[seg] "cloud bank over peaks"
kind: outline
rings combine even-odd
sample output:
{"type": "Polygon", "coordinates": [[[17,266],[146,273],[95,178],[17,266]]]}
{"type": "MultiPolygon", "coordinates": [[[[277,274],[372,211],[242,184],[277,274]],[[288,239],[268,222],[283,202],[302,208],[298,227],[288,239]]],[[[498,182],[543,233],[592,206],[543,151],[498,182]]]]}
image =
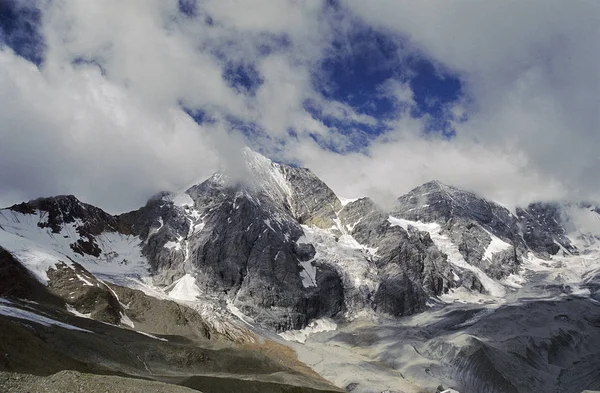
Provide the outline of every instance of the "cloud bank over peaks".
{"type": "Polygon", "coordinates": [[[600,37],[599,4],[592,2],[531,1],[525,4],[500,2],[402,3],[386,0],[363,1],[231,0],[111,0],[95,3],[74,0],[17,2],[0,1],[0,167],[0,205],[5,205],[45,195],[70,193],[113,212],[136,208],[159,189],[179,189],[218,170],[239,165],[241,148],[246,145],[276,160],[309,167],[344,197],[371,195],[384,204],[421,183],[434,179],[464,187],[511,206],[537,199],[600,199],[600,185],[595,179],[600,168],[599,153],[600,52],[594,50],[600,37]]]}

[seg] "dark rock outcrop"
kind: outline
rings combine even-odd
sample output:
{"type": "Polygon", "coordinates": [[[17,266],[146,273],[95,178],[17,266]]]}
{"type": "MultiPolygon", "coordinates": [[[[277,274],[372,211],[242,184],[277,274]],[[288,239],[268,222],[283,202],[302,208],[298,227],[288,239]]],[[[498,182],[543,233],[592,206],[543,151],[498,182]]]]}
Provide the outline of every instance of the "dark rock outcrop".
{"type": "Polygon", "coordinates": [[[37,302],[46,303],[61,307],[64,305],[64,301],[50,292],[46,286],[41,283],[20,263],[6,250],[0,247],[0,297],[24,299],[37,302]]]}
{"type": "Polygon", "coordinates": [[[399,199],[391,215],[414,221],[435,222],[441,225],[443,230],[457,246],[464,259],[470,264],[480,268],[489,275],[495,278],[500,279],[516,272],[522,260],[522,255],[527,252],[527,246],[522,237],[519,223],[516,217],[511,214],[509,210],[498,204],[484,199],[473,193],[455,188],[436,181],[432,181],[414,189],[399,199]],[[484,258],[486,250],[492,240],[491,234],[512,246],[510,251],[494,254],[491,259],[484,258]]]}
{"type": "Polygon", "coordinates": [[[40,198],[12,206],[8,209],[23,214],[33,214],[40,213],[40,220],[37,225],[41,228],[47,228],[57,235],[68,224],[73,224],[79,237],[70,246],[73,251],[81,255],[90,255],[98,258],[102,252],[95,237],[104,232],[116,232],[127,233],[128,229],[120,223],[117,217],[109,214],[94,206],[80,202],[74,195],[63,195],[54,197],[40,198]]]}
{"type": "Polygon", "coordinates": [[[258,321],[274,327],[278,330],[302,327],[312,318],[335,315],[341,307],[327,307],[331,302],[331,294],[336,293],[339,304],[344,299],[338,295],[342,290],[335,272],[322,267],[317,269],[317,281],[328,285],[319,285],[315,288],[305,288],[300,277],[300,261],[306,261],[314,250],[299,246],[295,243],[303,234],[302,229],[290,212],[265,195],[255,193],[243,184],[222,183],[213,178],[188,191],[203,216],[204,229],[191,237],[189,264],[198,273],[197,284],[203,290],[229,299],[245,313],[258,321]]]}
{"type": "Polygon", "coordinates": [[[517,246],[523,244],[520,234],[517,218],[512,215],[508,209],[496,203],[484,199],[473,193],[443,184],[437,181],[433,181],[415,188],[407,194],[399,198],[393,210],[392,215],[414,221],[435,222],[444,225],[452,219],[458,219],[479,224],[483,228],[501,239],[517,246]]]}
{"type": "Polygon", "coordinates": [[[516,212],[523,231],[523,237],[528,247],[537,253],[544,255],[553,255],[558,253],[562,248],[572,253],[576,252],[576,249],[566,235],[564,225],[566,217],[562,207],[556,203],[533,203],[524,208],[517,208],[516,212]]]}
{"type": "Polygon", "coordinates": [[[381,282],[377,291],[374,295],[375,308],[379,311],[394,315],[407,315],[424,310],[429,296],[437,296],[449,290],[453,285],[450,279],[451,271],[445,256],[435,246],[428,233],[415,230],[408,232],[400,227],[390,225],[387,214],[368,198],[363,198],[347,204],[340,213],[340,219],[343,227],[351,229],[350,234],[360,243],[377,250],[374,260],[381,282]]]}
{"type": "Polygon", "coordinates": [[[70,266],[64,263],[60,263],[54,268],[49,269],[47,273],[49,278],[48,287],[54,294],[65,300],[66,303],[82,314],[89,314],[90,318],[116,325],[120,324],[123,311],[121,305],[111,289],[105,284],[97,279],[81,266],[75,263],[70,266]]]}

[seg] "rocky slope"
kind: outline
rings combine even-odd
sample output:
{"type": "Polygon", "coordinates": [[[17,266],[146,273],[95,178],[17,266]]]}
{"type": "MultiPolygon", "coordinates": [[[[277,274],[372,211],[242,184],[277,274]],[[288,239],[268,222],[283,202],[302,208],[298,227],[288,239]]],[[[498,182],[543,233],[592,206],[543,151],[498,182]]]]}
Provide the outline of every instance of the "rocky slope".
{"type": "Polygon", "coordinates": [[[40,393],[76,393],[84,391],[90,393],[104,393],[108,391],[116,393],[144,393],[148,392],[163,393],[193,393],[198,391],[192,389],[154,381],[146,381],[138,379],[80,373],[75,371],[62,371],[50,376],[44,377],[34,376],[36,375],[0,372],[0,387],[5,391],[17,393],[34,391],[40,393]]]}

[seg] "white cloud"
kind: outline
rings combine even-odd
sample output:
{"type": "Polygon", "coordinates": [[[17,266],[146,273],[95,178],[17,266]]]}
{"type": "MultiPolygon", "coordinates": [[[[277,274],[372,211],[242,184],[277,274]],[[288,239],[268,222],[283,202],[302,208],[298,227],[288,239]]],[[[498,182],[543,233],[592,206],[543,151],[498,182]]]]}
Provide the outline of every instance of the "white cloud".
{"type": "Polygon", "coordinates": [[[324,132],[324,127],[305,113],[301,104],[311,94],[310,83],[310,76],[305,68],[299,65],[290,64],[289,59],[281,55],[272,55],[261,62],[260,70],[262,74],[268,76],[257,92],[257,121],[261,121],[267,132],[276,136],[284,136],[289,128],[293,126],[301,127],[300,132],[305,128],[318,130],[324,132]]]}
{"type": "Polygon", "coordinates": [[[531,171],[527,158],[520,154],[493,146],[487,146],[469,140],[458,143],[439,138],[428,138],[420,137],[418,131],[420,125],[413,121],[412,124],[405,122],[403,127],[407,132],[398,133],[392,138],[386,138],[372,144],[367,155],[357,153],[341,155],[331,153],[307,141],[297,146],[296,154],[340,196],[351,198],[369,196],[385,207],[390,207],[398,196],[419,185],[434,179],[482,194],[512,209],[535,200],[555,200],[564,198],[568,193],[558,181],[550,180],[538,172],[531,171]]]}
{"type": "Polygon", "coordinates": [[[316,1],[305,0],[295,1],[283,0],[279,1],[267,0],[209,0],[203,4],[207,12],[217,20],[235,29],[253,32],[269,32],[275,34],[289,34],[294,37],[304,38],[319,29],[318,20],[322,5],[316,1]]]}
{"type": "Polygon", "coordinates": [[[573,198],[600,198],[600,185],[595,179],[600,168],[598,153],[600,145],[600,53],[595,49],[600,38],[600,3],[592,1],[475,2],[462,0],[441,3],[427,1],[414,3],[379,0],[368,2],[350,0],[351,8],[370,23],[406,36],[417,47],[442,64],[460,74],[469,95],[468,121],[456,126],[463,140],[477,141],[489,148],[508,149],[527,158],[527,166],[522,170],[538,173],[552,183],[560,182],[573,198]]]}
{"type": "Polygon", "coordinates": [[[399,81],[395,79],[389,79],[381,85],[379,89],[382,95],[391,97],[398,108],[399,115],[403,115],[406,114],[407,110],[415,106],[414,93],[408,83],[399,81]]]}
{"type": "Polygon", "coordinates": [[[310,167],[344,196],[372,195],[384,203],[413,187],[434,178],[485,194],[509,205],[533,200],[565,197],[600,198],[600,185],[595,180],[599,169],[600,77],[598,3],[588,1],[475,2],[458,0],[450,3],[348,0],[350,10],[375,27],[410,39],[410,47],[460,76],[467,97],[447,109],[458,117],[468,114],[468,121],[454,124],[458,136],[450,142],[425,136],[423,120],[406,116],[415,99],[411,86],[390,80],[379,91],[396,99],[400,117],[386,124],[393,130],[371,144],[366,155],[352,153],[341,155],[321,149],[308,135],[317,135],[341,151],[351,147],[349,138],[327,127],[304,110],[306,99],[314,103],[328,117],[374,126],[379,120],[342,103],[325,99],[314,89],[313,82],[328,84],[325,76],[313,74],[322,57],[332,53],[332,38],[355,28],[347,10],[334,15],[322,12],[321,2],[297,0],[211,0],[198,3],[200,19],[182,17],[174,0],[108,0],[101,2],[68,0],[44,2],[43,30],[47,45],[43,67],[39,69],[4,48],[0,52],[0,165],[11,170],[0,172],[0,205],[44,195],[71,193],[113,211],[135,208],[156,190],[178,188],[225,165],[234,165],[243,140],[238,134],[227,129],[226,115],[257,124],[266,134],[263,147],[281,159],[289,159],[310,167]],[[252,96],[239,93],[222,75],[228,60],[254,65],[263,82],[252,96]],[[216,121],[198,126],[177,106],[182,100],[188,107],[208,110],[216,121]],[[71,65],[76,57],[98,62],[105,74],[94,64],[71,65]],[[297,137],[289,137],[288,130],[295,129],[297,137]],[[269,55],[260,52],[269,45],[269,55]],[[208,15],[214,23],[204,23],[208,15]]]}
{"type": "Polygon", "coordinates": [[[80,1],[63,2],[60,6],[50,2],[48,10],[44,15],[44,30],[48,45],[46,68],[62,67],[77,58],[96,60],[105,68],[109,80],[127,88],[129,92],[144,100],[148,106],[163,107],[172,105],[180,99],[191,105],[225,108],[236,114],[245,113],[246,106],[242,97],[228,87],[222,76],[222,65],[207,51],[199,51],[197,46],[204,45],[207,26],[197,23],[190,29],[186,29],[190,22],[175,19],[177,13],[176,2],[154,1],[127,1],[109,0],[105,2],[91,4],[80,1]]]}
{"type": "Polygon", "coordinates": [[[168,108],[158,111],[149,111],[142,102],[126,94],[123,89],[108,82],[95,67],[71,69],[68,65],[58,74],[40,72],[36,67],[6,49],[0,52],[0,122],[3,128],[0,146],[0,153],[5,167],[0,176],[0,183],[14,187],[13,195],[28,198],[73,192],[83,199],[116,210],[130,208],[142,203],[149,194],[163,188],[173,187],[183,177],[209,175],[218,163],[210,130],[200,128],[179,110],[168,108]]]}

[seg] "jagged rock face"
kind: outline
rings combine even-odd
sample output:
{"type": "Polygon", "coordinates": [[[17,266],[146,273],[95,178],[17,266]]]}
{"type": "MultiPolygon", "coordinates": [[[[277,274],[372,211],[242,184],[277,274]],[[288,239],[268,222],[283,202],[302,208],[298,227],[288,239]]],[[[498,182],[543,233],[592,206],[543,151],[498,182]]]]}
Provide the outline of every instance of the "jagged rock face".
{"type": "Polygon", "coordinates": [[[408,315],[425,310],[428,297],[444,294],[452,285],[451,272],[445,256],[438,250],[429,237],[428,233],[413,230],[408,233],[398,227],[389,227],[379,243],[378,252],[381,256],[377,262],[382,280],[382,284],[374,297],[379,310],[394,315],[408,315]],[[391,297],[401,300],[390,308],[385,301],[391,297]]]}
{"type": "Polygon", "coordinates": [[[472,193],[448,186],[437,181],[433,181],[416,188],[407,194],[399,198],[392,214],[398,217],[414,221],[433,222],[439,223],[468,263],[481,269],[489,276],[500,279],[516,272],[522,260],[522,256],[527,250],[521,235],[519,222],[507,209],[495,203],[484,199],[472,193]],[[485,255],[486,250],[493,240],[491,235],[495,236],[512,246],[510,250],[498,251],[491,257],[485,255]]]}
{"type": "Polygon", "coordinates": [[[47,198],[41,198],[13,206],[9,209],[26,214],[33,214],[36,209],[47,213],[46,222],[38,224],[41,227],[50,227],[54,233],[58,233],[64,224],[76,222],[76,220],[81,220],[81,230],[93,235],[106,231],[117,231],[119,226],[115,217],[94,206],[80,202],[74,195],[66,195],[47,198]]]}
{"type": "Polygon", "coordinates": [[[518,208],[516,212],[523,230],[523,237],[528,246],[535,252],[548,255],[552,255],[557,254],[563,248],[571,252],[577,251],[567,236],[564,228],[565,218],[565,214],[560,205],[556,203],[532,203],[524,209],[518,208]]]}
{"type": "MultiPolygon", "coordinates": [[[[151,198],[144,207],[115,217],[70,196],[40,199],[12,207],[11,211],[33,216],[40,228],[69,239],[72,254],[66,258],[85,264],[88,255],[96,263],[129,264],[128,257],[137,258],[128,273],[133,276],[150,273],[153,282],[167,294],[186,289],[186,298],[195,299],[200,295],[230,302],[258,323],[279,330],[304,327],[311,319],[369,308],[392,315],[407,315],[424,310],[429,300],[459,286],[483,292],[490,279],[500,280],[517,271],[523,256],[529,249],[541,253],[556,252],[555,240],[571,251],[559,208],[535,203],[521,212],[518,218],[501,206],[470,193],[435,181],[422,185],[399,199],[391,214],[383,210],[367,197],[343,205],[334,192],[309,170],[276,163],[247,149],[243,154],[247,170],[243,180],[226,174],[218,174],[180,194],[162,192],[151,198]],[[432,233],[427,226],[416,228],[408,220],[439,224],[432,233]],[[321,232],[310,241],[305,240],[309,231],[321,232]],[[107,240],[106,234],[127,237],[107,240]],[[350,277],[358,272],[361,277],[350,277]]],[[[69,285],[52,275],[51,284],[69,291],[69,285]]],[[[64,272],[79,268],[65,260],[67,267],[56,265],[54,270],[64,272]]],[[[18,218],[2,216],[4,223],[18,218]]]]}
{"type": "Polygon", "coordinates": [[[393,215],[413,221],[436,222],[444,226],[450,219],[459,219],[477,223],[484,229],[492,233],[496,236],[515,245],[522,245],[517,219],[505,208],[493,202],[483,199],[475,194],[446,185],[437,181],[433,181],[416,188],[407,194],[399,198],[397,203],[393,210],[393,215]]]}
{"type": "Polygon", "coordinates": [[[342,209],[342,204],[332,190],[319,179],[309,170],[305,168],[294,168],[287,166],[283,168],[283,172],[286,179],[291,185],[292,191],[294,196],[292,206],[292,210],[299,223],[303,224],[312,225],[325,229],[333,227],[336,217],[336,212],[342,209]]]}
{"type": "Polygon", "coordinates": [[[351,235],[361,243],[377,249],[375,261],[381,282],[374,296],[375,307],[379,311],[394,315],[407,315],[424,310],[429,297],[439,295],[447,291],[452,286],[450,278],[451,271],[445,257],[433,243],[428,233],[415,230],[408,232],[397,226],[392,226],[388,220],[388,215],[367,197],[347,204],[340,213],[340,220],[343,226],[351,230],[351,235]]]}
{"type": "Polygon", "coordinates": [[[41,228],[49,228],[54,233],[59,233],[66,224],[75,224],[77,233],[81,237],[69,246],[73,249],[72,250],[82,255],[92,255],[97,257],[101,254],[101,250],[94,237],[103,232],[126,232],[126,228],[122,227],[116,217],[111,215],[96,207],[80,202],[77,198],[71,195],[42,198],[12,206],[8,209],[24,214],[34,214],[38,211],[41,212],[42,220],[37,224],[41,228]]]}
{"type": "Polygon", "coordinates": [[[382,277],[380,285],[375,295],[375,309],[380,312],[396,316],[409,315],[423,311],[426,307],[426,303],[428,296],[422,287],[410,280],[405,271],[398,265],[391,264],[383,267],[380,271],[382,277]]]}
{"type": "Polygon", "coordinates": [[[368,233],[361,233],[361,231],[354,231],[354,226],[359,222],[363,220],[378,221],[387,218],[387,216],[383,210],[370,198],[364,197],[347,204],[339,214],[341,222],[345,228],[353,232],[363,240],[366,240],[370,237],[368,233]]]}
{"type": "Polygon", "coordinates": [[[183,208],[175,205],[167,198],[169,194],[163,193],[150,199],[145,206],[138,210],[123,214],[118,217],[120,222],[143,241],[142,252],[148,259],[150,271],[155,275],[163,274],[159,280],[163,283],[170,284],[174,279],[183,274],[183,269],[175,269],[184,262],[184,253],[175,251],[165,246],[168,242],[177,240],[188,235],[190,223],[186,216],[183,208]],[[174,267],[174,271],[169,270],[174,267]]]}
{"type": "Polygon", "coordinates": [[[168,286],[186,274],[194,275],[197,288],[205,294],[228,300],[259,323],[281,330],[302,327],[311,319],[323,316],[331,316],[341,312],[344,298],[341,281],[336,271],[323,264],[316,266],[315,286],[305,286],[300,276],[301,268],[299,263],[310,260],[314,255],[314,247],[297,243],[303,232],[300,223],[329,227],[334,224],[335,210],[341,208],[341,204],[333,192],[308,170],[277,164],[255,153],[245,151],[250,181],[238,182],[226,175],[218,174],[186,191],[191,201],[182,206],[174,203],[172,194],[166,193],[157,194],[142,209],[121,215],[118,220],[143,240],[143,253],[148,258],[155,284],[168,286]]]}
{"type": "MultiPolygon", "coordinates": [[[[289,286],[292,291],[301,287],[301,282],[291,240],[299,238],[302,232],[299,226],[289,219],[280,219],[285,216],[280,212],[279,220],[273,219],[269,206],[252,198],[243,191],[237,194],[238,188],[222,187],[218,202],[213,200],[207,204],[217,206],[208,210],[205,220],[205,226],[194,241],[192,256],[193,266],[199,268],[206,277],[201,277],[201,284],[213,291],[238,292],[245,280],[260,280],[262,276],[272,274],[277,282],[281,282],[289,275],[289,286]]],[[[282,295],[274,292],[273,296],[267,295],[260,299],[264,306],[272,306],[275,297],[282,295]]],[[[204,199],[206,201],[212,192],[210,190],[204,199]]]]}
{"type": "Polygon", "coordinates": [[[50,303],[60,306],[64,304],[62,300],[50,293],[46,287],[42,284],[21,264],[6,250],[0,247],[0,284],[0,297],[4,297],[25,299],[29,299],[37,302],[50,303]]]}
{"type": "Polygon", "coordinates": [[[479,265],[483,258],[485,249],[491,243],[491,238],[488,233],[475,223],[462,219],[451,219],[446,223],[447,230],[453,243],[457,245],[459,250],[466,261],[475,266],[479,265]]]}
{"type": "MultiPolygon", "coordinates": [[[[300,274],[299,262],[307,259],[306,251],[296,246],[296,242],[303,234],[301,227],[292,217],[267,198],[260,196],[254,196],[242,185],[233,188],[210,181],[189,193],[196,197],[197,204],[204,203],[212,207],[203,213],[205,225],[200,233],[192,239],[190,261],[192,267],[198,271],[197,282],[201,289],[226,296],[245,313],[279,330],[304,326],[310,319],[326,315],[330,316],[339,311],[340,307],[327,307],[321,302],[330,302],[330,292],[340,292],[341,287],[333,272],[318,268],[316,280],[328,285],[317,285],[316,290],[304,287],[300,274]]],[[[344,298],[336,296],[340,303],[344,298]]]]}
{"type": "Polygon", "coordinates": [[[391,227],[387,221],[387,214],[369,198],[362,198],[346,205],[340,213],[340,219],[341,223],[359,243],[367,245],[370,247],[376,247],[381,238],[384,237],[386,232],[391,227]]]}
{"type": "MultiPolygon", "coordinates": [[[[303,232],[289,204],[284,204],[270,188],[256,190],[256,186],[233,182],[221,175],[216,175],[187,191],[194,206],[176,206],[165,193],[153,199],[141,210],[123,215],[121,219],[131,225],[133,231],[145,240],[143,249],[150,262],[155,282],[160,285],[170,285],[185,274],[193,274],[198,289],[206,294],[228,300],[259,323],[280,330],[302,327],[311,319],[323,316],[332,316],[342,310],[343,290],[338,274],[326,266],[316,267],[316,287],[305,287],[300,276],[300,261],[310,260],[314,254],[313,246],[297,244],[303,232]]],[[[303,214],[308,218],[322,217],[320,211],[305,210],[303,214]]],[[[313,186],[312,196],[319,194],[313,186]]]]}
{"type": "Polygon", "coordinates": [[[88,314],[93,319],[117,325],[121,322],[121,315],[123,311],[118,300],[114,295],[112,290],[105,284],[97,279],[80,265],[76,264],[69,266],[63,263],[48,271],[48,275],[49,279],[48,286],[51,292],[63,299],[76,310],[83,314],[88,314]]]}
{"type": "Polygon", "coordinates": [[[515,274],[518,272],[519,266],[522,262],[522,256],[519,249],[513,247],[509,249],[498,252],[493,255],[492,260],[482,260],[479,267],[493,279],[500,280],[511,274],[515,274]]]}
{"type": "Polygon", "coordinates": [[[499,280],[509,275],[517,272],[520,264],[521,264],[524,251],[523,247],[511,247],[505,250],[495,252],[490,258],[485,256],[485,251],[490,245],[492,239],[489,233],[480,226],[473,222],[462,219],[455,219],[453,218],[446,223],[446,230],[454,244],[456,244],[461,254],[468,263],[479,268],[492,278],[499,280]]]}
{"type": "MultiPolygon", "coordinates": [[[[493,277],[514,272],[518,266],[523,255],[530,250],[543,257],[556,254],[562,249],[569,253],[579,252],[567,235],[567,228],[570,224],[570,218],[565,205],[541,202],[533,203],[525,208],[516,208],[516,217],[500,205],[483,199],[472,193],[464,191],[433,181],[416,188],[407,194],[399,198],[392,214],[409,220],[440,223],[448,232],[466,260],[470,263],[477,266],[483,265],[484,270],[496,271],[493,277]],[[504,241],[509,243],[515,248],[514,252],[504,252],[496,256],[492,265],[481,257],[490,240],[490,233],[504,241]],[[498,269],[498,263],[509,262],[508,269],[498,269]]],[[[594,211],[592,205],[586,205],[589,210],[594,211]]]]}
{"type": "Polygon", "coordinates": [[[129,227],[132,233],[138,236],[145,241],[150,241],[150,237],[157,236],[175,237],[187,233],[188,225],[186,218],[181,209],[177,209],[169,198],[169,193],[159,193],[160,197],[154,196],[147,202],[145,206],[135,211],[122,214],[118,217],[125,227],[129,227]],[[158,229],[164,226],[165,230],[158,233],[158,229]]]}

